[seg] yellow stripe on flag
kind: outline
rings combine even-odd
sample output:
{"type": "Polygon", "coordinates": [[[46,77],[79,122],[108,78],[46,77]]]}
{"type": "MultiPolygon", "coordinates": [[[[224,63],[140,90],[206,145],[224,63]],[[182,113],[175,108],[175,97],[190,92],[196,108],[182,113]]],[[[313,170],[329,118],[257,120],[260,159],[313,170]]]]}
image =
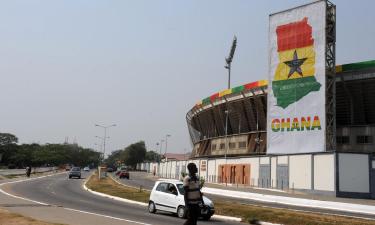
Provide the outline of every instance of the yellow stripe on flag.
{"type": "Polygon", "coordinates": [[[275,81],[279,80],[296,79],[304,77],[314,76],[315,74],[315,54],[313,46],[309,46],[307,47],[294,49],[281,52],[278,53],[279,59],[279,63],[276,70],[274,80],[275,81]],[[297,51],[298,59],[300,59],[307,58],[301,66],[300,68],[301,68],[303,76],[302,76],[296,72],[295,72],[288,78],[290,67],[286,64],[284,62],[293,60],[294,52],[295,51],[297,51]]]}

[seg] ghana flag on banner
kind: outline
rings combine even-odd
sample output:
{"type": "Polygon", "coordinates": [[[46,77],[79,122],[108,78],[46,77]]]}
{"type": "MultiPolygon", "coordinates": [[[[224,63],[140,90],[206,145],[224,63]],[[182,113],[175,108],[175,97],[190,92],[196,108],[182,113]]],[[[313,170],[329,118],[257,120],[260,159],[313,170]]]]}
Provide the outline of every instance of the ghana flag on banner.
{"type": "Polygon", "coordinates": [[[308,23],[308,18],[303,18],[302,20],[293,22],[276,27],[277,41],[277,48],[279,63],[277,66],[272,83],[272,90],[277,101],[277,105],[285,109],[287,107],[291,104],[298,101],[305,96],[314,91],[319,91],[321,85],[315,78],[315,63],[314,40],[312,37],[312,28],[308,23]]]}

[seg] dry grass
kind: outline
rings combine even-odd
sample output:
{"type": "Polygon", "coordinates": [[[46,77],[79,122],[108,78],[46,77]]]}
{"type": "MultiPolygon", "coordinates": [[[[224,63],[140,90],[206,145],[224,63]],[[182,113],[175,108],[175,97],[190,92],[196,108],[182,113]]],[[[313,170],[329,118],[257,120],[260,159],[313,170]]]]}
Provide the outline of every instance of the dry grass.
{"type": "Polygon", "coordinates": [[[5,210],[0,208],[0,225],[59,225],[54,223],[49,223],[40,221],[27,217],[22,216],[22,215],[11,213],[5,210]]]}
{"type": "MultiPolygon", "coordinates": [[[[258,221],[263,221],[277,223],[287,225],[375,225],[375,221],[338,216],[332,216],[315,213],[306,213],[283,209],[277,209],[243,204],[221,200],[215,200],[215,206],[216,214],[229,216],[240,217],[244,221],[254,225],[258,221]]],[[[147,191],[141,190],[134,188],[126,187],[117,183],[110,178],[106,178],[99,180],[94,174],[87,183],[87,187],[93,190],[114,196],[147,203],[148,202],[150,193],[147,191]]]]}
{"type": "Polygon", "coordinates": [[[240,217],[244,220],[252,224],[256,224],[256,221],[264,221],[283,224],[288,225],[332,225],[330,224],[339,225],[374,225],[375,221],[360,219],[338,216],[333,216],[325,215],[317,213],[308,213],[300,212],[284,209],[278,209],[263,207],[249,205],[236,203],[225,201],[215,201],[215,206],[217,214],[240,217]]]}
{"type": "Polygon", "coordinates": [[[117,183],[110,178],[103,178],[99,180],[97,175],[93,175],[90,179],[86,184],[86,186],[92,190],[103,193],[127,199],[148,203],[150,192],[149,192],[145,190],[141,190],[134,188],[126,187],[117,183]]]}

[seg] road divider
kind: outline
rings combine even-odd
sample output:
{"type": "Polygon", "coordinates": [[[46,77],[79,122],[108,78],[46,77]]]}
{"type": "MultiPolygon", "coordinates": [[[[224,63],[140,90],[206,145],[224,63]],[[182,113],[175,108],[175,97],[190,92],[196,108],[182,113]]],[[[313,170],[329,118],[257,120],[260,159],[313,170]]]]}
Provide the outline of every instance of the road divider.
{"type": "Polygon", "coordinates": [[[86,186],[87,183],[91,178],[94,174],[92,174],[82,185],[84,190],[88,191],[93,194],[104,197],[119,201],[131,204],[134,204],[142,206],[148,206],[148,204],[146,203],[132,200],[119,197],[103,193],[95,191],[91,189],[86,186]]]}
{"type": "MultiPolygon", "coordinates": [[[[147,200],[145,200],[145,202],[130,200],[132,199],[127,199],[122,197],[116,196],[101,192],[90,189],[92,188],[87,187],[87,183],[91,180],[94,175],[93,173],[83,184],[83,188],[93,194],[104,197],[119,201],[126,203],[139,205],[145,207],[149,206],[148,205],[148,197],[150,192],[146,190],[140,190],[132,186],[127,185],[120,182],[111,176],[109,176],[111,181],[115,182],[118,185],[123,188],[128,190],[131,189],[134,193],[134,191],[147,193],[147,200]]],[[[213,214],[212,219],[224,221],[230,221],[241,222],[242,220],[241,218],[237,217],[226,216],[218,215],[214,215],[213,214]]],[[[99,180],[103,182],[103,179],[99,180]]],[[[107,182],[106,185],[108,185],[107,182]]]]}

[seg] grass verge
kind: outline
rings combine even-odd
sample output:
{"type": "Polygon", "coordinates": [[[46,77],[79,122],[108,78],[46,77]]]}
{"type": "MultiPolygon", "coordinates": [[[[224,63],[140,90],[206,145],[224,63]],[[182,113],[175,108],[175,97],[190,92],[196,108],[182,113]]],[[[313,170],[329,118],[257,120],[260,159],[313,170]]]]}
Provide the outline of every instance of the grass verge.
{"type": "Polygon", "coordinates": [[[22,216],[22,215],[11,213],[5,210],[0,208],[0,224],[3,225],[3,224],[10,225],[60,225],[62,224],[51,223],[40,221],[27,217],[22,216]]]}
{"type": "Polygon", "coordinates": [[[117,183],[110,178],[109,177],[105,178],[103,178],[99,180],[97,175],[93,175],[86,184],[87,188],[88,188],[95,191],[119,197],[136,201],[148,203],[150,192],[145,190],[135,189],[137,188],[126,187],[117,183]]]}
{"type": "MultiPolygon", "coordinates": [[[[214,199],[216,214],[228,216],[240,217],[246,222],[253,224],[257,224],[257,221],[263,221],[288,225],[350,225],[375,225],[375,221],[351,218],[347,217],[326,215],[317,213],[307,213],[294,211],[285,209],[277,209],[237,203],[230,201],[214,199]]],[[[106,178],[99,180],[97,176],[93,175],[89,180],[86,185],[89,189],[99,192],[128,199],[148,203],[150,192],[129,187],[124,186],[117,183],[110,178],[106,178]]]]}

